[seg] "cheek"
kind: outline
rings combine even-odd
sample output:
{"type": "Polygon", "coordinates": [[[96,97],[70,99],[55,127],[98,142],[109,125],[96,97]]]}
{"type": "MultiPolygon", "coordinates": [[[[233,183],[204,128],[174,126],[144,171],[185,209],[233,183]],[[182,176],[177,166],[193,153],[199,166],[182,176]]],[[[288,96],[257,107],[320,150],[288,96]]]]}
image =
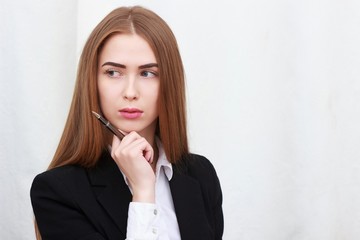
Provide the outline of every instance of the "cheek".
{"type": "Polygon", "coordinates": [[[159,86],[158,89],[157,87],[153,93],[153,102],[155,111],[157,114],[158,116],[159,114],[160,98],[160,91],[159,86]]]}
{"type": "Polygon", "coordinates": [[[102,80],[104,81],[99,80],[101,81],[98,81],[98,87],[99,95],[103,97],[111,98],[111,96],[114,96],[119,92],[118,87],[119,89],[118,85],[114,84],[110,81],[102,80]]]}
{"type": "Polygon", "coordinates": [[[111,99],[112,99],[115,97],[113,96],[114,92],[114,88],[112,88],[105,84],[100,82],[100,84],[98,81],[98,93],[99,97],[100,105],[103,111],[106,112],[106,109],[103,109],[110,104],[111,104],[111,99]]]}
{"type": "Polygon", "coordinates": [[[149,88],[147,93],[149,101],[151,101],[154,105],[156,102],[156,106],[159,101],[159,91],[160,91],[158,86],[154,86],[153,88],[149,88]]]}
{"type": "Polygon", "coordinates": [[[158,82],[157,82],[153,83],[153,84],[150,91],[154,98],[158,99],[160,92],[160,83],[158,82]]]}

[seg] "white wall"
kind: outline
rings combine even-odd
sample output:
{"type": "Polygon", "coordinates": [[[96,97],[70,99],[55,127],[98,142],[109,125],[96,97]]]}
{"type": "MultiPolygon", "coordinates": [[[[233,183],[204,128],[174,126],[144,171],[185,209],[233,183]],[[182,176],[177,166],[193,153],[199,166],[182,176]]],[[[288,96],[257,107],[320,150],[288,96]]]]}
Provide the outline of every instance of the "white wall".
{"type": "Polygon", "coordinates": [[[0,208],[0,239],[11,240],[34,239],[32,220],[33,216],[30,202],[29,189],[35,174],[45,169],[51,159],[63,128],[71,98],[76,68],[76,21],[77,3],[71,0],[61,1],[34,1],[0,1],[0,112],[0,208]]]}
{"type": "Polygon", "coordinates": [[[360,238],[360,67],[360,2],[356,0],[319,0],[287,1],[283,0],[201,1],[130,1],[69,0],[65,1],[2,1],[0,9],[1,52],[0,61],[1,79],[0,112],[2,116],[0,130],[0,189],[0,235],[1,239],[33,239],[29,195],[29,187],[34,176],[46,168],[62,130],[71,98],[77,59],[86,38],[97,22],[116,6],[139,4],[154,10],[168,22],[178,39],[186,70],[188,95],[190,143],[193,151],[207,156],[215,165],[222,184],[224,196],[225,230],[224,239],[269,240],[356,240],[360,238]]]}

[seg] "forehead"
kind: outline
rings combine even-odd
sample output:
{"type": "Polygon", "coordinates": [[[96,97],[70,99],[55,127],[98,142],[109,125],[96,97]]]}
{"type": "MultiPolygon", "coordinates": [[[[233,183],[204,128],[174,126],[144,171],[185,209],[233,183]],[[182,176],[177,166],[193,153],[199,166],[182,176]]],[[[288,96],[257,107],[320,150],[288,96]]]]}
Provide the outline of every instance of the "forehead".
{"type": "Polygon", "coordinates": [[[156,63],[155,54],[146,40],[140,36],[136,34],[123,34],[119,33],[111,36],[105,43],[100,53],[99,58],[99,62],[100,64],[105,61],[112,61],[121,63],[138,64],[156,63]]]}

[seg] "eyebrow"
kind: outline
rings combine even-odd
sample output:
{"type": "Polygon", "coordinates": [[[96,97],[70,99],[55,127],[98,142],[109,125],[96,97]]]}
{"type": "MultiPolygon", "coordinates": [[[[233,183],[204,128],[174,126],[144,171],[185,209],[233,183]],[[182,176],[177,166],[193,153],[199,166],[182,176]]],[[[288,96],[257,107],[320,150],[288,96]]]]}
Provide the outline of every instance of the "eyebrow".
{"type": "MultiPolygon", "coordinates": [[[[107,65],[117,67],[126,69],[126,66],[122,64],[113,62],[105,62],[102,66],[102,67],[107,65]]],[[[141,65],[140,64],[139,69],[142,69],[154,67],[158,67],[158,64],[156,63],[149,63],[147,64],[141,65]]]]}

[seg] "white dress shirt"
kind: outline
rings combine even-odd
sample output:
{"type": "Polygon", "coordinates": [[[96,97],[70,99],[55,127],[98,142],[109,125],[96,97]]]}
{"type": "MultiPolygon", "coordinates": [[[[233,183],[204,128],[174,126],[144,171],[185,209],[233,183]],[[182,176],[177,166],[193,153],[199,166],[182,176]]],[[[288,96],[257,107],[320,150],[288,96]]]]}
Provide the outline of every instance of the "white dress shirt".
{"type": "MultiPolygon", "coordinates": [[[[180,233],[169,184],[173,174],[172,164],[167,159],[160,140],[156,138],[156,142],[159,152],[159,157],[156,165],[156,169],[155,173],[156,177],[155,190],[155,204],[149,203],[131,202],[129,206],[127,232],[127,240],[181,240],[180,233]]],[[[128,183],[124,174],[123,174],[126,183],[128,183]]],[[[132,192],[131,187],[128,185],[131,192],[132,192]]]]}

